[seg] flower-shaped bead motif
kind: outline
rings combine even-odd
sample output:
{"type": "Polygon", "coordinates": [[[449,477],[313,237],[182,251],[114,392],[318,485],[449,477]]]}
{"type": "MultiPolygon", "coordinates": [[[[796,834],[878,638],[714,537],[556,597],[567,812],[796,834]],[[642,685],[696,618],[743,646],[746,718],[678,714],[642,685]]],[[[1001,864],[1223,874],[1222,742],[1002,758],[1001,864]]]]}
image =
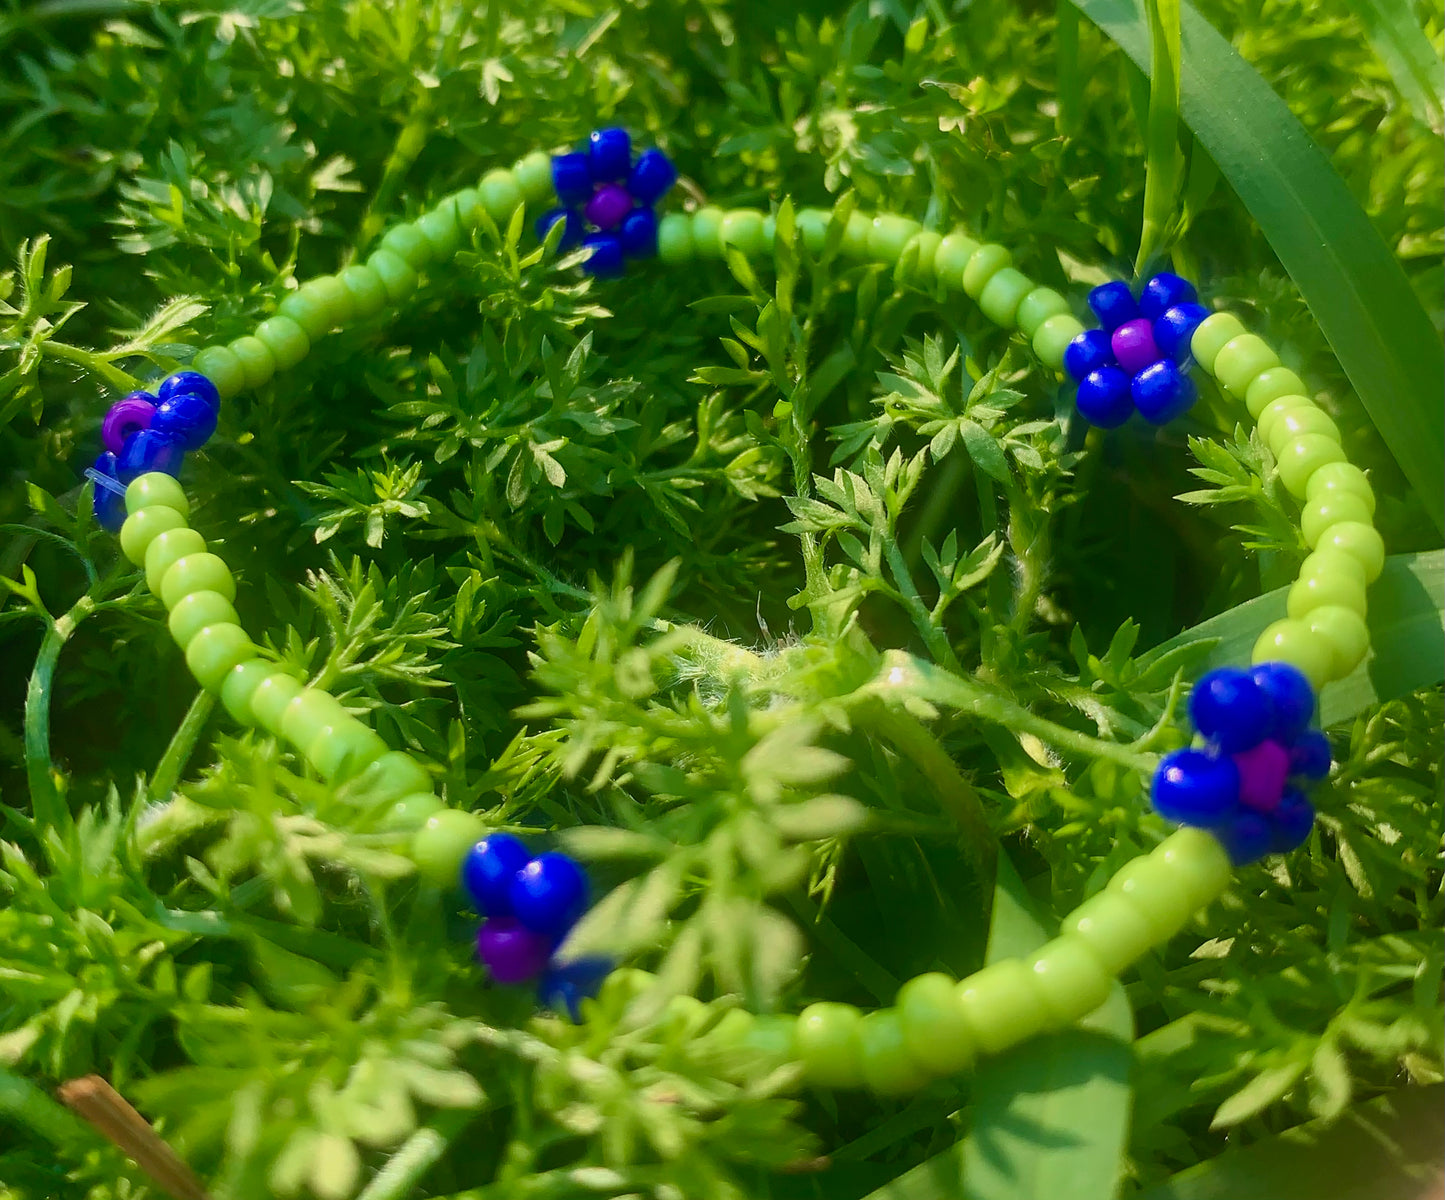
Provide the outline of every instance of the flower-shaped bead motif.
{"type": "Polygon", "coordinates": [[[658,228],[655,207],[676,181],[677,171],[666,154],[653,147],[634,157],[628,133],[620,128],[594,130],[585,149],[552,158],[552,177],[559,205],[540,216],[535,226],[539,238],[544,240],[556,224],[563,223],[560,248],[588,247],[591,251],[584,268],[597,277],[621,276],[628,260],[652,257],[657,253],[658,228]]]}

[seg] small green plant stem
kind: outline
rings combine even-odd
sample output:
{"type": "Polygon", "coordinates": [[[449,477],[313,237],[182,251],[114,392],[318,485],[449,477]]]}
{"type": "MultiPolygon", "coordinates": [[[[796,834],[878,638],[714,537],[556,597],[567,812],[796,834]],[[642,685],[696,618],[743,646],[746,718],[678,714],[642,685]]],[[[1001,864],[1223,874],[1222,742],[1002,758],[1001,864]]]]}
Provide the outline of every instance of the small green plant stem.
{"type": "Polygon", "coordinates": [[[209,692],[199,691],[174,735],[157,767],[149,788],[152,801],[165,801],[175,789],[181,774],[215,706],[215,697],[209,692]]]}
{"type": "Polygon", "coordinates": [[[50,746],[50,700],[55,670],[61,650],[80,622],[96,610],[95,600],[85,594],[64,615],[49,621],[28,685],[25,704],[24,737],[27,778],[31,796],[31,814],[41,828],[59,828],[68,818],[55,782],[50,746]]]}
{"type": "Polygon", "coordinates": [[[443,1155],[474,1116],[472,1112],[451,1110],[441,1113],[426,1125],[414,1132],[390,1158],[358,1196],[356,1200],[400,1200],[413,1194],[425,1174],[443,1155]]]}
{"type": "Polygon", "coordinates": [[[117,391],[124,392],[135,390],[138,386],[137,379],[116,367],[103,354],[54,340],[44,342],[44,354],[81,365],[88,372],[100,375],[117,391]]]}
{"type": "Polygon", "coordinates": [[[787,901],[799,918],[806,922],[818,943],[834,955],[840,963],[852,972],[859,984],[869,991],[881,1005],[891,1004],[897,995],[899,980],[856,944],[803,892],[797,891],[787,895],[787,901]]]}
{"type": "Polygon", "coordinates": [[[385,164],[382,177],[367,208],[356,237],[356,252],[362,253],[381,231],[393,206],[394,197],[404,178],[422,151],[433,123],[431,91],[420,87],[412,111],[399,133],[385,164]]]}

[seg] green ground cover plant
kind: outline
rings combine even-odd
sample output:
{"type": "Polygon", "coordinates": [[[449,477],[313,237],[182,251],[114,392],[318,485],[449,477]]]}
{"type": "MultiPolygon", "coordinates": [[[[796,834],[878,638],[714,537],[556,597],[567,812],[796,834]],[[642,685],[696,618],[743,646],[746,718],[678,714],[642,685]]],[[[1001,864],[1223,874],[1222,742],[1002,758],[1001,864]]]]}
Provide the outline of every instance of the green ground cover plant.
{"type": "Polygon", "coordinates": [[[148,1116],[220,1198],[959,1200],[1415,1197],[1440,1170],[1442,753],[1441,340],[1445,241],[1439,4],[1392,0],[1149,0],[816,3],[384,0],[8,0],[0,16],[0,436],[0,1200],[144,1200],[160,1190],[51,1098],[61,1081],[100,1072],[148,1116]],[[226,406],[217,439],[186,468],[196,525],[238,571],[238,609],[258,643],[431,765],[448,803],[566,847],[590,864],[602,895],[578,937],[649,972],[616,974],[585,1026],[535,1014],[530,992],[482,986],[463,914],[272,738],[240,730],[191,682],[156,601],[91,516],[86,467],[108,399],[267,317],[297,279],[342,267],[385,229],[498,165],[611,122],[668,149],[691,199],[876,207],[1006,243],[1034,279],[1069,292],[1171,261],[1263,334],[1315,388],[1374,483],[1390,561],[1371,603],[1376,659],[1323,697],[1336,763],[1305,849],[1240,871],[1224,903],[1134,970],[1090,1022],[903,1100],[803,1091],[727,1052],[712,1032],[731,1007],[792,1010],[816,998],[888,1004],[900,980],[1021,951],[1163,831],[1144,794],[1153,756],[1179,744],[1182,687],[1271,621],[1306,549],[1266,448],[1210,383],[1189,418],[1161,432],[1084,433],[1055,377],[967,301],[780,240],[772,263],[640,268],[604,284],[541,252],[527,228],[488,226],[397,317],[326,339],[296,370],[226,406]]]}

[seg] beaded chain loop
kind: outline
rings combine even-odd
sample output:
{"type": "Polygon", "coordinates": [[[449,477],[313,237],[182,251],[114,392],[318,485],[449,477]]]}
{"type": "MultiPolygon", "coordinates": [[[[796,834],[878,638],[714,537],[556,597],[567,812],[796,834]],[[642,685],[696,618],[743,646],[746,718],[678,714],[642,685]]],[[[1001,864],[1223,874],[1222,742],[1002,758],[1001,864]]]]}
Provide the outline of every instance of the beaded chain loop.
{"type": "MultiPolygon", "coordinates": [[[[1149,278],[1138,297],[1122,280],[1098,286],[1086,298],[1098,327],[1085,330],[1066,298],[1016,270],[1009,250],[956,231],[941,235],[904,216],[801,209],[794,219],[803,248],[816,256],[831,244],[850,259],[893,264],[907,281],[963,292],[999,327],[1018,330],[1044,365],[1075,380],[1077,410],[1090,424],[1114,429],[1136,413],[1160,426],[1188,411],[1199,393],[1188,372],[1196,365],[1248,409],[1289,493],[1303,501],[1302,532],[1311,552],[1288,594],[1287,615],[1260,634],[1248,667],[1206,673],[1190,693],[1189,714],[1200,743],[1164,756],[1153,779],[1153,807],[1182,828],[1120,870],[1101,891],[1063,919],[1059,936],[1027,959],[998,961],[959,982],[933,972],[904,983],[893,1007],[865,1014],[845,1003],[815,1002],[794,1018],[733,1012],[710,1034],[780,1062],[795,1061],[813,1086],[904,1093],[1042,1033],[1070,1026],[1102,1004],[1116,976],[1221,896],[1234,865],[1295,849],[1308,838],[1315,815],[1306,791],[1330,771],[1330,744],[1313,722],[1319,688],[1352,672],[1369,652],[1365,589],[1381,574],[1385,548],[1372,523],[1376,500],[1365,474],[1346,461],[1335,424],[1308,398],[1304,383],[1232,315],[1204,308],[1192,283],[1168,272],[1149,278]]],[[[625,130],[594,132],[583,149],[551,156],[538,151],[450,196],[415,221],[392,227],[366,262],[305,282],[248,336],[199,350],[190,369],[115,402],[101,425],[104,450],[92,468],[94,512],[169,611],[168,627],[196,680],[239,722],[286,740],[327,783],[348,789],[373,829],[406,844],[423,881],[463,892],[480,918],[476,954],[498,984],[536,983],[542,1003],[579,1021],[614,964],[603,958],[564,959],[558,950],[587,907],[591,887],[582,866],[556,850],[538,853],[470,813],[444,807],[423,765],[387,744],[325,691],[304,685],[258,653],[232,607],[237,587],[227,566],[189,525],[190,504],[177,479],[186,455],[212,437],[222,402],[298,363],[321,336],[407,299],[425,270],[450,258],[486,215],[502,226],[521,208],[541,209],[535,232],[562,250],[586,250],[584,268],[600,278],[621,275],[629,261],[656,256],[665,264],[766,253],[776,235],[775,218],[754,209],[655,213],[678,173],[660,149],[634,153],[625,130]]]]}

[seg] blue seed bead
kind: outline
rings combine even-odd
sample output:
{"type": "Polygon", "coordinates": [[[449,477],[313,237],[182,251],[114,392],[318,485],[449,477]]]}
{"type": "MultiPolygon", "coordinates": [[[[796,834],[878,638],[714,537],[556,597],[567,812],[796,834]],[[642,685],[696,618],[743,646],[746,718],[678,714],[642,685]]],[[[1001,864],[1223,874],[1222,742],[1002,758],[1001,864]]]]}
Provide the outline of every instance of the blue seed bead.
{"type": "Polygon", "coordinates": [[[1307,840],[1314,824],[1315,810],[1303,793],[1297,789],[1288,789],[1271,815],[1272,834],[1271,851],[1278,853],[1285,853],[1295,850],[1307,840]]]}
{"type": "Polygon", "coordinates": [[[589,138],[589,157],[592,176],[595,182],[610,182],[621,181],[627,177],[631,168],[631,146],[629,134],[619,126],[592,132],[589,138]]]}
{"type": "Polygon", "coordinates": [[[1197,293],[1194,285],[1176,274],[1164,272],[1154,276],[1145,284],[1139,303],[1141,315],[1152,322],[1164,315],[1168,310],[1180,305],[1196,303],[1197,293]]]}
{"type": "Polygon", "coordinates": [[[1173,362],[1166,358],[1146,367],[1135,375],[1130,385],[1132,402],[1146,420],[1155,425],[1163,425],[1187,412],[1197,400],[1197,388],[1189,377],[1181,373],[1173,362]]]}
{"type": "Polygon", "coordinates": [[[1224,847],[1232,863],[1238,867],[1253,862],[1270,853],[1275,843],[1275,830],[1267,819],[1251,811],[1244,811],[1222,826],[1212,831],[1224,847]]]}
{"type": "Polygon", "coordinates": [[[612,233],[599,232],[586,235],[582,244],[591,250],[591,255],[583,266],[587,272],[599,278],[614,278],[623,275],[625,264],[621,240],[619,236],[612,233]]]}
{"type": "Polygon", "coordinates": [[[559,201],[566,206],[576,206],[584,203],[592,196],[593,184],[589,156],[583,152],[573,152],[554,156],[551,161],[553,187],[559,201]]]}
{"type": "Polygon", "coordinates": [[[659,149],[649,148],[641,153],[627,180],[627,190],[639,205],[653,205],[664,196],[677,179],[677,171],[669,157],[659,149]]]}
{"type": "Polygon", "coordinates": [[[203,396],[193,393],[179,393],[159,402],[149,429],[170,436],[188,450],[199,450],[215,433],[219,412],[203,396]]]}
{"type": "Polygon", "coordinates": [[[587,904],[588,882],[584,870],[566,854],[547,852],[528,862],[516,875],[509,890],[509,898],[513,914],[528,929],[560,939],[582,914],[587,904]]]}
{"type": "MultiPolygon", "coordinates": [[[[94,486],[92,505],[93,514],[99,526],[111,533],[119,532],[127,516],[124,494],[107,488],[96,482],[94,486]]],[[[117,460],[115,455],[107,451],[98,456],[93,465],[95,471],[112,479],[117,478],[117,460]]]]}
{"type": "Polygon", "coordinates": [[[188,394],[200,396],[213,408],[219,410],[221,402],[220,394],[214,383],[204,374],[191,370],[184,370],[173,374],[163,381],[157,391],[158,400],[163,401],[178,395],[188,394]]]}
{"type": "Polygon", "coordinates": [[[648,258],[656,255],[658,242],[656,215],[651,208],[642,207],[635,209],[625,218],[619,231],[619,237],[624,256],[628,258],[648,258]]]}
{"type": "Polygon", "coordinates": [[[616,968],[613,960],[604,956],[588,956],[550,967],[539,980],[538,995],[541,1005],[557,1012],[566,1012],[575,1024],[581,1021],[580,1004],[582,1000],[596,996],[606,978],[616,968]]]}
{"type": "Polygon", "coordinates": [[[1138,307],[1128,284],[1121,281],[1113,281],[1093,288],[1088,297],[1088,305],[1098,319],[1105,332],[1110,334],[1119,326],[1138,317],[1138,307]]]}
{"type": "Polygon", "coordinates": [[[1090,423],[1103,428],[1114,428],[1123,424],[1134,411],[1128,376],[1116,367],[1104,366],[1088,374],[1078,385],[1076,400],[1078,410],[1090,423]]]}
{"type": "Polygon", "coordinates": [[[1154,340],[1161,353],[1174,360],[1183,368],[1190,363],[1190,344],[1195,330],[1210,314],[1208,309],[1196,303],[1189,302],[1177,305],[1167,310],[1153,322],[1154,340]]]}
{"type": "Polygon", "coordinates": [[[1315,692],[1307,677],[1294,665],[1282,662],[1265,662],[1251,667],[1250,674],[1256,685],[1270,700],[1275,715],[1271,737],[1288,744],[1307,729],[1315,711],[1315,692]]]}
{"type": "Polygon", "coordinates": [[[539,241],[544,241],[555,224],[560,220],[566,223],[558,248],[562,252],[568,251],[581,245],[585,229],[585,224],[580,215],[573,209],[558,207],[550,210],[538,217],[534,227],[539,241]]]}
{"type": "Polygon", "coordinates": [[[510,889],[518,874],[530,861],[531,855],[521,840],[509,834],[497,833],[481,839],[472,846],[463,860],[460,873],[463,887],[473,901],[479,913],[487,917],[512,917],[510,889]]]}
{"type": "Polygon", "coordinates": [[[1321,780],[1328,775],[1332,760],[1332,750],[1327,737],[1319,730],[1305,730],[1294,742],[1290,749],[1290,773],[1314,781],[1321,780]]]}
{"type": "Polygon", "coordinates": [[[1206,737],[1215,740],[1225,754],[1232,754],[1251,749],[1269,735],[1273,727],[1273,711],[1268,695],[1260,689],[1247,671],[1225,666],[1209,672],[1196,683],[1189,700],[1190,717],[1196,729],[1206,737]]]}
{"type": "Polygon", "coordinates": [[[1077,381],[1081,381],[1092,372],[1113,363],[1112,352],[1109,335],[1100,329],[1084,330],[1065,347],[1063,365],[1069,375],[1077,381]]]}
{"type": "Polygon", "coordinates": [[[117,461],[117,476],[122,483],[128,484],[140,475],[152,472],[160,472],[174,476],[178,473],[184,458],[185,447],[171,436],[152,429],[146,429],[133,434],[127,439],[117,461]]]}
{"type": "Polygon", "coordinates": [[[1238,807],[1240,776],[1238,768],[1232,759],[1193,749],[1182,749],[1166,755],[1157,769],[1152,786],[1152,799],[1156,811],[1168,820],[1187,825],[1213,827],[1225,821],[1238,807]]]}

